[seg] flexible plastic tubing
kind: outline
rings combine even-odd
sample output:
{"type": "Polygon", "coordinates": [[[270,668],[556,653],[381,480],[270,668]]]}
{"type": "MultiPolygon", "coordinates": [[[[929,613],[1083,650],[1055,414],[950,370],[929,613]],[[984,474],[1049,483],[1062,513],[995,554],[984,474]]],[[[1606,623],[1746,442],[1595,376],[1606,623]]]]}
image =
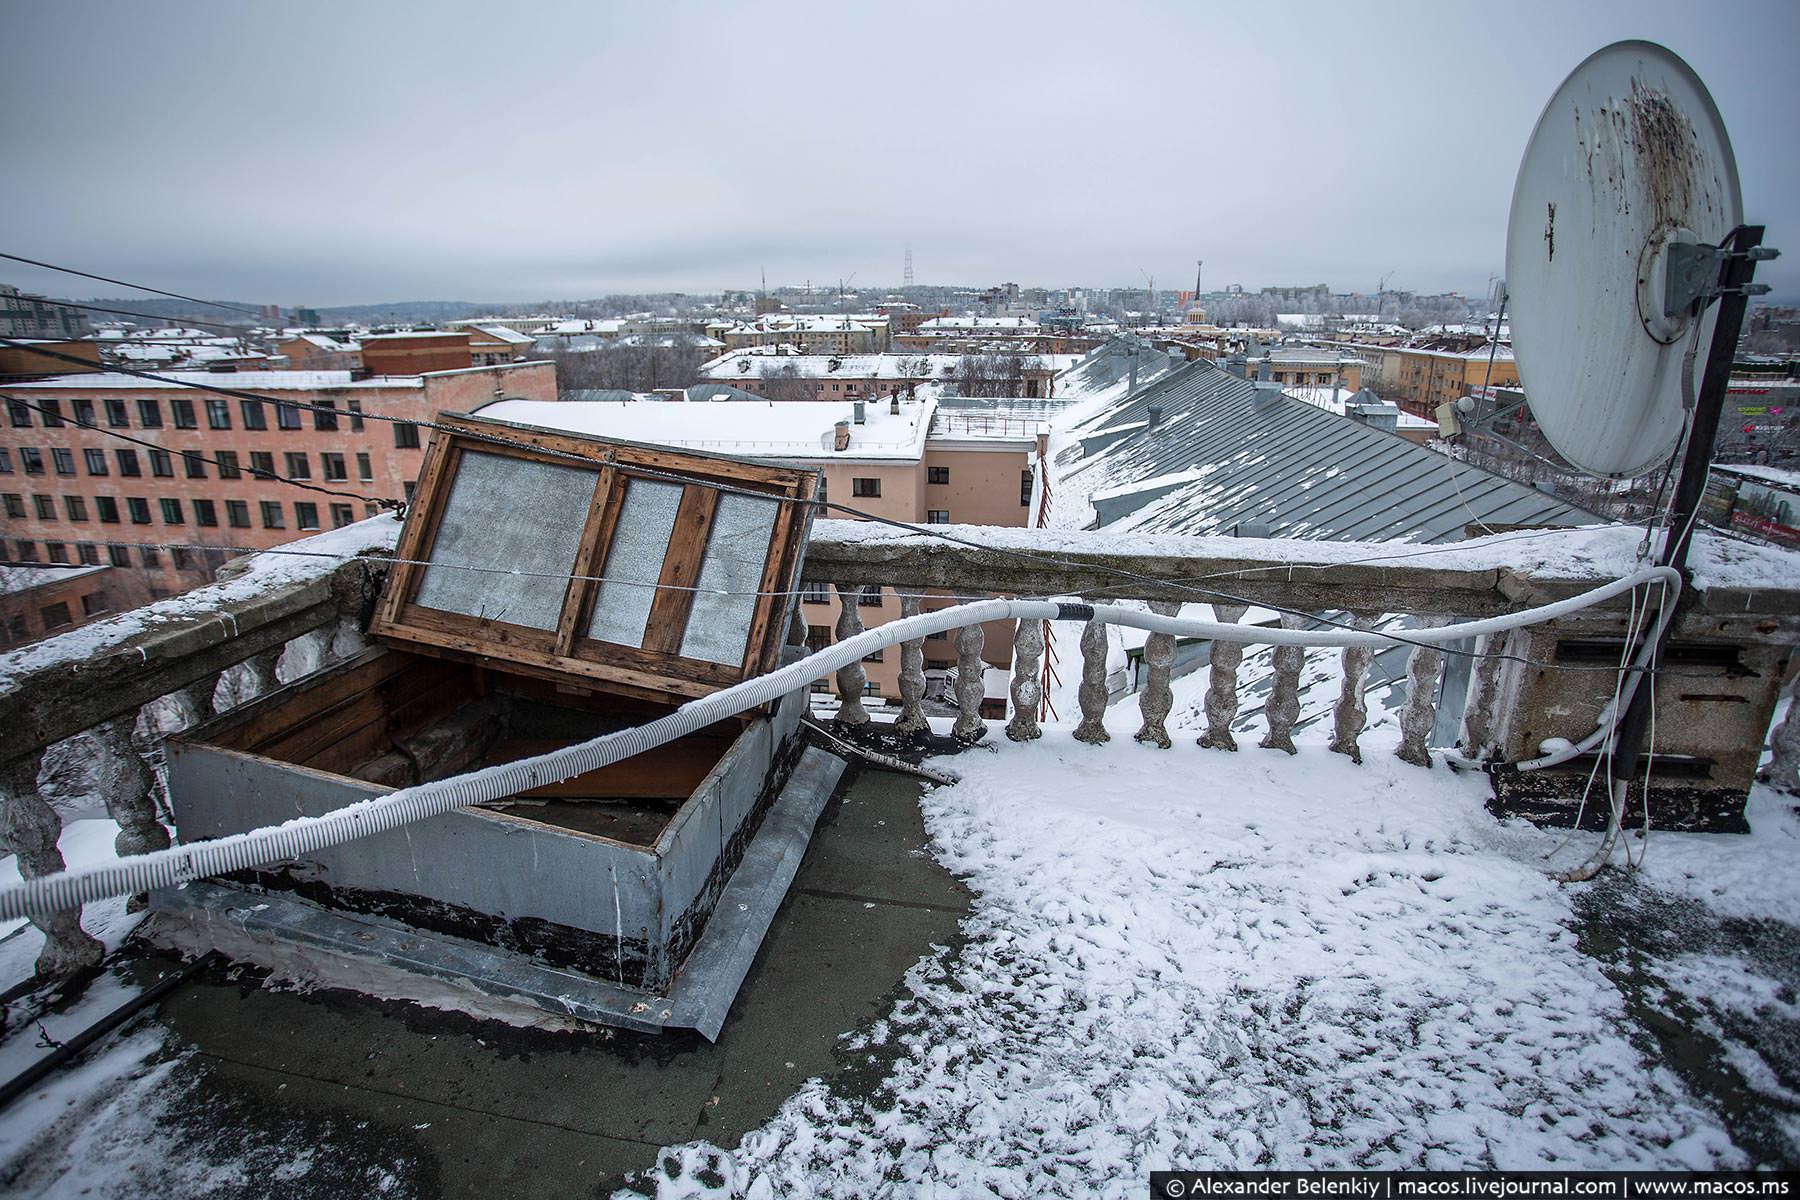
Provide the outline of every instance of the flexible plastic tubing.
{"type": "Polygon", "coordinates": [[[1565,600],[1497,618],[1409,631],[1402,640],[1378,631],[1278,629],[1167,617],[1114,605],[1022,599],[976,601],[897,620],[866,631],[770,673],[689,702],[656,720],[545,754],[365,799],[321,816],[297,818],[286,823],[26,880],[0,890],[0,921],[67,910],[108,897],[137,894],[289,859],[583,774],[699,731],[710,724],[763,705],[887,646],[992,620],[1093,620],[1175,634],[1251,644],[1354,646],[1391,644],[1398,640],[1433,644],[1520,627],[1578,611],[1646,583],[1665,582],[1678,589],[1681,577],[1670,568],[1652,568],[1565,600]]]}

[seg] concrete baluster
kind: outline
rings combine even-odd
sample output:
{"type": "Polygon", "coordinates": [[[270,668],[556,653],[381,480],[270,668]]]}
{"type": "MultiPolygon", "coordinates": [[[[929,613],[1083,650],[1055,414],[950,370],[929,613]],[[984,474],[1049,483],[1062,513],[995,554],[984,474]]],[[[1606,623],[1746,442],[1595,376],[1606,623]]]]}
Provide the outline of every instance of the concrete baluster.
{"type": "Polygon", "coordinates": [[[1073,736],[1076,740],[1093,745],[1103,744],[1111,739],[1104,725],[1104,716],[1107,706],[1108,694],[1106,682],[1109,639],[1106,626],[1096,620],[1089,620],[1084,626],[1080,640],[1082,659],[1082,678],[1077,693],[1082,718],[1073,736]]]}
{"type": "MultiPolygon", "coordinates": [[[[1375,653],[1373,646],[1347,646],[1341,651],[1343,677],[1340,696],[1334,709],[1333,734],[1328,749],[1333,752],[1345,755],[1360,766],[1362,759],[1358,739],[1366,724],[1367,709],[1363,694],[1364,682],[1375,653]]],[[[1378,614],[1357,612],[1352,614],[1354,629],[1366,631],[1372,629],[1378,614]]]]}
{"type": "Polygon", "coordinates": [[[278,648],[258,654],[224,670],[220,676],[212,700],[215,710],[222,713],[258,698],[279,686],[276,668],[284,649],[278,648]]]}
{"type": "MultiPolygon", "coordinates": [[[[1203,703],[1208,723],[1206,731],[1197,741],[1202,747],[1236,752],[1237,745],[1230,728],[1239,708],[1238,671],[1244,655],[1243,643],[1215,640],[1210,649],[1208,688],[1203,703]]],[[[1222,623],[1237,623],[1247,613],[1247,606],[1213,604],[1215,618],[1222,623]]]]}
{"type": "MultiPolygon", "coordinates": [[[[986,666],[982,653],[985,645],[985,629],[979,624],[960,627],[957,631],[954,644],[958,655],[958,675],[955,690],[959,710],[952,731],[956,739],[965,743],[972,743],[981,739],[987,730],[980,714],[980,707],[985,695],[984,673],[986,666]]],[[[958,594],[958,602],[971,603],[980,597],[973,594],[958,594]]]]}
{"type": "Polygon", "coordinates": [[[286,684],[317,672],[332,661],[332,635],[330,630],[322,628],[309,631],[289,641],[279,654],[274,670],[274,677],[279,684],[286,684]]]}
{"type": "MultiPolygon", "coordinates": [[[[1435,722],[1436,699],[1443,666],[1443,653],[1435,647],[1420,645],[1413,650],[1408,663],[1408,697],[1400,715],[1401,741],[1396,753],[1404,761],[1417,766],[1430,767],[1431,763],[1427,742],[1435,722]]],[[[1417,623],[1416,628],[1431,628],[1445,624],[1446,620],[1441,616],[1421,617],[1417,623]]]]}
{"type": "Polygon", "coordinates": [[[1492,749],[1495,739],[1496,701],[1499,689],[1500,672],[1504,664],[1501,654],[1506,641],[1506,634],[1491,634],[1479,639],[1476,647],[1477,659],[1471,678],[1463,716],[1463,752],[1470,758],[1484,758],[1492,749]]]}
{"type": "MultiPolygon", "coordinates": [[[[1300,674],[1305,660],[1304,646],[1276,646],[1272,654],[1273,674],[1270,693],[1265,703],[1265,716],[1267,732],[1259,744],[1261,748],[1278,749],[1291,755],[1298,753],[1290,735],[1300,711],[1298,695],[1300,674]]],[[[1284,629],[1299,629],[1303,623],[1303,617],[1291,614],[1281,614],[1281,624],[1284,629]]]]}
{"type": "MultiPolygon", "coordinates": [[[[0,766],[0,849],[17,856],[21,877],[31,879],[64,871],[66,865],[57,843],[63,826],[60,817],[38,792],[37,777],[42,755],[39,751],[0,766]]],[[[42,978],[62,978],[99,963],[105,953],[103,945],[81,928],[79,911],[74,910],[31,917],[31,922],[45,935],[45,943],[36,960],[36,974],[42,978]]]]}
{"type": "MultiPolygon", "coordinates": [[[[895,733],[911,735],[927,732],[930,727],[921,706],[927,689],[924,671],[924,638],[901,642],[898,687],[902,705],[900,715],[894,726],[895,733]]],[[[900,601],[902,618],[917,616],[922,610],[922,597],[916,592],[902,595],[900,601]]]]}
{"type": "MultiPolygon", "coordinates": [[[[1172,744],[1166,728],[1166,718],[1172,707],[1171,671],[1176,651],[1176,639],[1172,634],[1151,633],[1144,645],[1145,680],[1140,695],[1140,709],[1143,720],[1141,728],[1134,736],[1136,741],[1153,743],[1160,748],[1169,748],[1172,744]]],[[[1152,612],[1164,616],[1176,616],[1181,606],[1175,602],[1152,601],[1149,606],[1152,612]]]]}
{"type": "Polygon", "coordinates": [[[1796,780],[1800,771],[1800,676],[1786,687],[1790,703],[1784,720],[1770,734],[1771,760],[1759,776],[1788,794],[1800,794],[1800,783],[1796,780]]]}
{"type": "MultiPolygon", "coordinates": [[[[854,661],[836,671],[835,680],[840,700],[837,722],[844,725],[859,726],[869,724],[870,717],[863,704],[862,696],[867,680],[867,674],[860,661],[854,661]]],[[[864,631],[859,609],[860,585],[837,582],[835,586],[840,602],[840,612],[836,627],[836,636],[839,643],[864,631]]]]}
{"type": "Polygon", "coordinates": [[[1044,621],[1036,619],[1017,621],[1013,644],[1011,691],[1013,712],[1005,730],[1007,738],[1014,741],[1036,740],[1042,736],[1038,718],[1043,689],[1039,673],[1045,646],[1044,621]]]}

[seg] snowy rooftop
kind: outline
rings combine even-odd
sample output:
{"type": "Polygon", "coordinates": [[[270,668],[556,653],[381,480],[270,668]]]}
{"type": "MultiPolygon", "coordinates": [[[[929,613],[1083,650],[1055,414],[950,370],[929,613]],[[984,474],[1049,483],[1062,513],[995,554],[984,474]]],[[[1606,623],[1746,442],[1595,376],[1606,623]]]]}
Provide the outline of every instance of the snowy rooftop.
{"type": "Polygon", "coordinates": [[[936,405],[928,399],[902,403],[900,415],[891,414],[886,403],[864,404],[865,424],[854,423],[854,403],[847,401],[826,402],[716,401],[659,403],[505,400],[482,406],[474,414],[484,418],[624,440],[754,458],[842,460],[919,460],[936,405]],[[842,453],[834,450],[836,425],[850,421],[850,447],[842,453]]]}
{"type": "Polygon", "coordinates": [[[243,371],[222,375],[217,373],[172,370],[160,372],[162,378],[153,380],[130,375],[102,372],[41,379],[9,386],[18,389],[73,389],[77,390],[110,389],[142,390],[185,387],[195,384],[255,391],[355,388],[359,389],[423,387],[422,377],[418,375],[380,376],[353,381],[350,371],[243,371]]]}
{"type": "MultiPolygon", "coordinates": [[[[782,353],[778,347],[758,347],[726,352],[709,361],[701,367],[702,376],[711,379],[773,378],[791,374],[811,378],[883,379],[900,380],[941,379],[953,376],[964,363],[965,355],[950,353],[888,353],[839,355],[782,353]]],[[[1079,362],[1079,356],[1063,354],[1027,354],[1026,369],[1061,371],[1079,362]]]]}

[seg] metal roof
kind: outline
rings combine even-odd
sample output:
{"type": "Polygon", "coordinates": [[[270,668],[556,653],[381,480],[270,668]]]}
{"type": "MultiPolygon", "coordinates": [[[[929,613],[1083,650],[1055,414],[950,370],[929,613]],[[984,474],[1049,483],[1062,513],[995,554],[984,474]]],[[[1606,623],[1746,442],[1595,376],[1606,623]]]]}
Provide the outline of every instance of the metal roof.
{"type": "Polygon", "coordinates": [[[1283,395],[1278,385],[1257,385],[1203,359],[1186,365],[1085,418],[1069,432],[1076,440],[1058,456],[1062,474],[1090,496],[1101,528],[1141,531],[1349,540],[1455,541],[1469,524],[1580,525],[1600,519],[1556,498],[1382,431],[1283,395]],[[1103,428],[1115,431],[1111,438],[1090,439],[1085,457],[1079,439],[1103,428]]]}

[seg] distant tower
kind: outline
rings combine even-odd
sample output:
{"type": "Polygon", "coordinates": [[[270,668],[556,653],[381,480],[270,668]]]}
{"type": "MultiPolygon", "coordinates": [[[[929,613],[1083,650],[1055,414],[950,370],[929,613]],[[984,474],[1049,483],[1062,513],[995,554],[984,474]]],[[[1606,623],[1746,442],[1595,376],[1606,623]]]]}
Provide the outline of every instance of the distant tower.
{"type": "Polygon", "coordinates": [[[907,245],[905,252],[903,279],[903,287],[910,288],[914,286],[914,271],[911,247],[907,245]]]}
{"type": "Polygon", "coordinates": [[[1198,305],[1201,292],[1201,283],[1203,268],[1203,260],[1197,260],[1197,265],[1195,291],[1195,301],[1198,305]]]}

